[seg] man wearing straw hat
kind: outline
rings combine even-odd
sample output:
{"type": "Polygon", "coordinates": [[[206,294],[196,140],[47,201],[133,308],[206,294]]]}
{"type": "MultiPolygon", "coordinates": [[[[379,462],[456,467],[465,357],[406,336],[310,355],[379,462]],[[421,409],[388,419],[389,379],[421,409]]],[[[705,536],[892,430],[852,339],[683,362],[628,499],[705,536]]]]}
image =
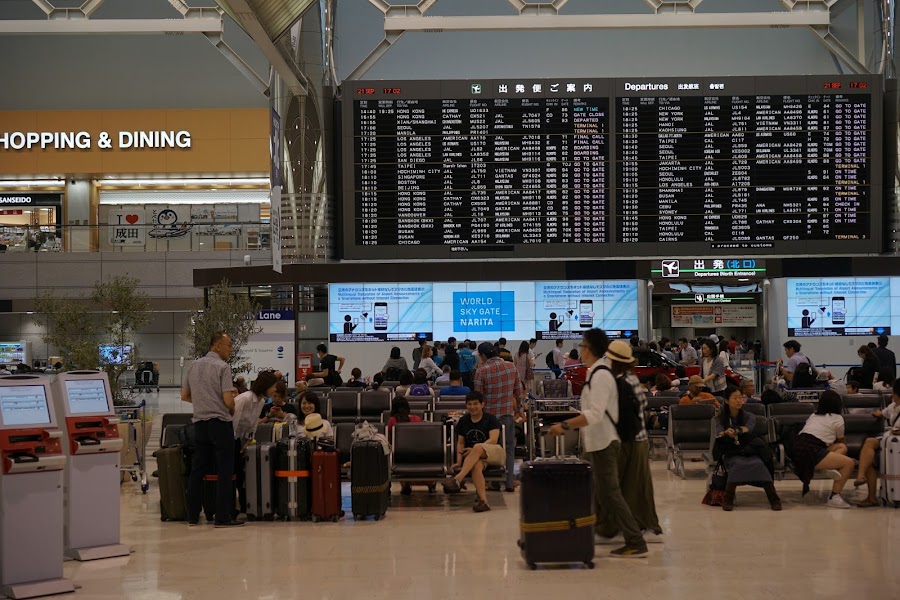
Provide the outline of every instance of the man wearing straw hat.
{"type": "Polygon", "coordinates": [[[620,485],[618,464],[620,457],[621,442],[615,426],[619,418],[617,385],[612,370],[616,368],[614,362],[622,366],[630,366],[634,361],[631,351],[624,343],[611,345],[605,332],[596,328],[584,332],[582,341],[579,345],[582,361],[591,366],[581,397],[581,414],[552,426],[548,433],[552,435],[562,435],[569,429],[580,429],[584,458],[591,464],[594,481],[593,485],[597,507],[597,528],[595,539],[600,542],[602,537],[619,530],[624,535],[625,545],[611,552],[609,556],[619,558],[642,558],[647,556],[647,547],[639,526],[623,496],[620,485]]]}

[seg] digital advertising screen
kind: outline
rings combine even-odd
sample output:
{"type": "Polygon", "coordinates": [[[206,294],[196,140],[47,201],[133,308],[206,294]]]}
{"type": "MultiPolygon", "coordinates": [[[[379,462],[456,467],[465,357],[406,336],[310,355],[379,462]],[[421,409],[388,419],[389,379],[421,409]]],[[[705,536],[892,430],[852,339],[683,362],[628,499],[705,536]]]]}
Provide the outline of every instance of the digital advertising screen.
{"type": "Polygon", "coordinates": [[[585,330],[595,327],[603,328],[610,337],[630,337],[638,331],[637,281],[570,281],[566,282],[537,282],[535,292],[536,299],[535,330],[537,339],[555,340],[560,339],[579,339],[585,330]]]}
{"type": "Polygon", "coordinates": [[[132,345],[121,346],[111,345],[99,345],[99,351],[101,360],[108,364],[130,364],[131,362],[132,345]]]}
{"type": "Polygon", "coordinates": [[[74,415],[83,414],[104,414],[110,411],[105,385],[103,379],[91,379],[89,380],[66,380],[65,385],[68,398],[70,412],[74,415]]]}
{"type": "Polygon", "coordinates": [[[44,385],[15,385],[11,386],[0,386],[0,414],[4,427],[17,426],[42,425],[50,424],[51,420],[46,392],[44,385]]]}
{"type": "Polygon", "coordinates": [[[432,283],[377,283],[373,284],[329,284],[329,326],[330,342],[393,341],[410,341],[418,339],[432,339],[432,283]]]}
{"type": "Polygon", "coordinates": [[[530,281],[504,282],[451,282],[431,283],[333,284],[329,286],[329,337],[332,342],[350,341],[445,340],[449,338],[480,340],[494,340],[504,337],[510,340],[547,339],[578,339],[587,328],[602,327],[613,337],[629,337],[638,331],[637,282],[632,280],[617,281],[538,282],[530,281]]]}
{"type": "Polygon", "coordinates": [[[831,336],[875,336],[883,334],[889,335],[900,328],[900,278],[878,277],[859,277],[855,278],[788,278],[787,283],[787,305],[788,335],[794,337],[831,336]]]}

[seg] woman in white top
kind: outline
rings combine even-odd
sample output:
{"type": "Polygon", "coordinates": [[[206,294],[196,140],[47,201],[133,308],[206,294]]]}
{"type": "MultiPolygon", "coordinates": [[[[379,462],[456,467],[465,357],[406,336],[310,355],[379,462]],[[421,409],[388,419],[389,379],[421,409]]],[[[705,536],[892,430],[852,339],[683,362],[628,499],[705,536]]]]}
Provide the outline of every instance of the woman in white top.
{"type": "Polygon", "coordinates": [[[712,340],[706,339],[701,347],[702,354],[701,365],[701,375],[704,385],[706,385],[714,395],[724,391],[727,384],[724,373],[725,366],[721,358],[717,354],[716,344],[712,340]]]}
{"type": "Polygon", "coordinates": [[[249,390],[236,396],[234,400],[235,408],[232,420],[235,442],[235,457],[234,468],[239,501],[240,513],[246,513],[247,503],[244,460],[242,454],[249,442],[254,439],[262,406],[266,397],[274,394],[278,380],[273,371],[262,371],[252,383],[249,390]]]}
{"type": "Polygon", "coordinates": [[[842,401],[840,395],[831,390],[826,390],[821,396],[816,413],[810,416],[794,442],[793,453],[794,472],[803,483],[803,496],[809,491],[809,483],[816,469],[837,471],[841,477],[834,481],[831,493],[826,505],[833,508],[851,508],[849,504],[841,497],[840,493],[851,475],[855,461],[847,455],[848,448],[844,442],[845,428],[842,412],[842,401]]]}
{"type": "MultiPolygon", "coordinates": [[[[878,471],[881,464],[881,445],[883,436],[868,438],[861,449],[857,476],[854,482],[855,487],[868,485],[868,497],[857,505],[861,507],[868,507],[879,506],[877,495],[878,471]]],[[[884,419],[885,433],[890,432],[895,435],[900,432],[900,378],[893,382],[892,393],[892,401],[884,410],[876,410],[872,413],[872,417],[884,419]]]]}
{"type": "Polygon", "coordinates": [[[259,420],[259,416],[265,398],[273,396],[276,390],[277,379],[273,371],[262,371],[252,383],[249,390],[234,397],[235,409],[232,420],[235,439],[241,442],[239,449],[242,451],[249,441],[254,437],[259,420]]]}
{"type": "Polygon", "coordinates": [[[441,368],[437,366],[433,359],[433,350],[431,346],[426,344],[426,345],[422,347],[422,357],[418,368],[426,371],[426,377],[432,380],[440,376],[442,372],[441,368]]]}

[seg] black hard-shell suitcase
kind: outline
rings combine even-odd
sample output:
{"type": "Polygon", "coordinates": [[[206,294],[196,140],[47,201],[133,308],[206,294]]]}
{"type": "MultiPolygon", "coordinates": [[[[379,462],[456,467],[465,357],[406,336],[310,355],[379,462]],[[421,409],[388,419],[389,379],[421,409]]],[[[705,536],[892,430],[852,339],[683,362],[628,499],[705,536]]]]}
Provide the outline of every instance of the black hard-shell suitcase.
{"type": "Polygon", "coordinates": [[[520,473],[521,516],[520,521],[521,536],[519,542],[525,562],[533,569],[540,563],[583,563],[589,568],[594,568],[594,525],[596,520],[591,468],[587,462],[574,458],[555,458],[526,462],[520,473]]]}
{"type": "Polygon", "coordinates": [[[275,511],[280,518],[287,520],[309,520],[311,516],[311,464],[312,454],[316,447],[315,442],[304,437],[292,437],[279,440],[276,445],[275,468],[275,488],[276,492],[275,505],[275,511]]]}
{"type": "Polygon", "coordinates": [[[180,446],[163,448],[153,453],[157,460],[158,469],[155,474],[157,474],[160,492],[160,516],[162,521],[182,521],[187,519],[186,505],[187,507],[186,493],[188,470],[182,450],[180,446]]]}
{"type": "Polygon", "coordinates": [[[276,444],[267,442],[247,445],[243,458],[245,462],[245,482],[247,497],[247,515],[250,520],[272,520],[275,511],[274,500],[274,489],[275,485],[274,470],[276,451],[276,444]]]}
{"type": "Polygon", "coordinates": [[[353,443],[351,451],[351,493],[352,513],[357,521],[372,515],[376,521],[384,517],[389,505],[390,495],[390,479],[388,459],[384,452],[384,446],[379,442],[372,439],[353,443]]]}

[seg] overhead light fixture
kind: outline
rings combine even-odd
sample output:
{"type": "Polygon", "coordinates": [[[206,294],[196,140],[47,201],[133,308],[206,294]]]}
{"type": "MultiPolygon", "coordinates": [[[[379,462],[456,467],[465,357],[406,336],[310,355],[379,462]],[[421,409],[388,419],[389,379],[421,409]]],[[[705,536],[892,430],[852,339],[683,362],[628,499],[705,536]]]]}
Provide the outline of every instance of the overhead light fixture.
{"type": "Polygon", "coordinates": [[[250,185],[269,186],[269,177],[259,177],[251,178],[220,178],[156,179],[127,179],[105,178],[100,181],[100,186],[147,186],[149,187],[164,186],[197,185],[202,186],[223,187],[237,185],[250,185]]]}
{"type": "Polygon", "coordinates": [[[737,280],[740,282],[746,282],[751,281],[747,278],[741,278],[737,280]]]}
{"type": "Polygon", "coordinates": [[[4,180],[0,181],[0,187],[26,187],[49,186],[65,186],[65,180],[60,178],[56,179],[34,180],[4,180]]]}

